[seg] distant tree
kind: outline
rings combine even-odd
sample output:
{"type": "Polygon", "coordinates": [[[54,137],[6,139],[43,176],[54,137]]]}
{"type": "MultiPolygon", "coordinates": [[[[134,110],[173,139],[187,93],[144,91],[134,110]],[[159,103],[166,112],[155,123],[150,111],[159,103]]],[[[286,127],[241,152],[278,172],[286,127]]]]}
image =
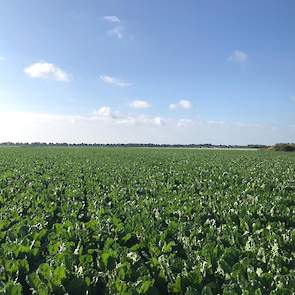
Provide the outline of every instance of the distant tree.
{"type": "Polygon", "coordinates": [[[277,151],[281,151],[290,152],[295,151],[295,144],[293,143],[278,143],[271,147],[271,149],[277,151]]]}

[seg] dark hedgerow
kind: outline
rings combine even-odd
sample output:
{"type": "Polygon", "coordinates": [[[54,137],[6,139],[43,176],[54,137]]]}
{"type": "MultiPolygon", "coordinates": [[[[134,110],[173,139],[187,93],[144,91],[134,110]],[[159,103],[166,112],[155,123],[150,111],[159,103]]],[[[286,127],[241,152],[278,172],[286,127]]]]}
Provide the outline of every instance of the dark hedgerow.
{"type": "Polygon", "coordinates": [[[273,150],[278,151],[292,152],[295,151],[295,144],[285,143],[278,143],[280,144],[276,144],[270,148],[273,150]]]}

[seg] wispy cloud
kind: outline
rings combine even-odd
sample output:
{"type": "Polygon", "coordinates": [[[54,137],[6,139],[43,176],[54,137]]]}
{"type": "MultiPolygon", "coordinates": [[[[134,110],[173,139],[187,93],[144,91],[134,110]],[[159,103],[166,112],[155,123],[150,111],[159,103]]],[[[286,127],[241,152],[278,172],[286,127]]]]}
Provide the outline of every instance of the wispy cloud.
{"type": "Polygon", "coordinates": [[[102,106],[97,110],[93,112],[93,116],[87,117],[84,118],[87,120],[104,120],[111,121],[116,124],[119,125],[152,125],[161,126],[165,125],[166,121],[166,120],[160,117],[156,116],[157,117],[152,117],[141,115],[135,116],[125,115],[118,111],[114,111],[108,106],[102,106]]]}
{"type": "Polygon", "coordinates": [[[242,51],[237,49],[238,50],[233,51],[229,57],[228,58],[229,61],[233,62],[242,63],[248,60],[249,57],[248,54],[242,51]]]}
{"type": "Polygon", "coordinates": [[[69,74],[68,74],[63,70],[55,65],[51,63],[45,62],[38,62],[31,65],[24,69],[25,74],[33,78],[47,79],[59,81],[68,82],[70,79],[69,74]]]}
{"type": "Polygon", "coordinates": [[[119,111],[112,111],[110,107],[108,106],[103,106],[93,112],[94,116],[95,117],[91,119],[96,119],[98,118],[103,119],[101,118],[110,119],[117,119],[122,118],[122,116],[119,111]]]}
{"type": "Polygon", "coordinates": [[[123,39],[124,35],[125,27],[123,26],[117,26],[113,28],[109,30],[108,29],[108,34],[111,36],[115,36],[119,39],[123,39]]]}
{"type": "Polygon", "coordinates": [[[110,23],[120,23],[121,21],[117,16],[111,15],[113,16],[104,16],[103,19],[104,20],[110,23]]]}
{"type": "Polygon", "coordinates": [[[5,61],[6,59],[2,56],[0,56],[0,61],[5,61]]]}
{"type": "Polygon", "coordinates": [[[173,110],[179,109],[188,110],[192,108],[192,102],[190,100],[186,100],[185,99],[181,100],[177,103],[173,103],[169,105],[169,107],[172,111],[173,110]]]}
{"type": "Polygon", "coordinates": [[[123,88],[125,88],[133,85],[133,84],[127,81],[123,80],[122,79],[107,75],[101,75],[100,78],[104,83],[116,86],[123,88]]]}
{"type": "Polygon", "coordinates": [[[109,24],[109,29],[107,30],[107,34],[110,36],[116,37],[116,38],[120,39],[120,40],[124,38],[126,29],[124,22],[118,17],[114,15],[110,16],[104,16],[102,19],[109,24]]]}
{"type": "Polygon", "coordinates": [[[135,109],[146,109],[151,107],[151,103],[145,100],[136,100],[132,101],[129,105],[131,105],[129,106],[135,109]]]}
{"type": "Polygon", "coordinates": [[[104,117],[110,117],[111,115],[111,108],[107,106],[103,106],[96,111],[93,113],[96,115],[104,117]]]}
{"type": "Polygon", "coordinates": [[[179,121],[178,119],[177,126],[178,127],[187,127],[194,124],[194,121],[190,119],[180,119],[179,121]]]}
{"type": "Polygon", "coordinates": [[[290,96],[289,100],[290,98],[290,102],[291,101],[295,103],[295,96],[290,96]]]}

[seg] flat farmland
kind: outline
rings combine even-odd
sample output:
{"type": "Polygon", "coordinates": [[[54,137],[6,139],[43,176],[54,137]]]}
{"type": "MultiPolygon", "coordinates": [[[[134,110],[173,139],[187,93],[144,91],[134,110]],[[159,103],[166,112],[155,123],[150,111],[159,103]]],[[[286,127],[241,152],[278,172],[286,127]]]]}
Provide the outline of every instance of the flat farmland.
{"type": "Polygon", "coordinates": [[[295,154],[265,151],[173,149],[113,148],[0,148],[0,294],[206,294],[295,294],[295,154]]]}

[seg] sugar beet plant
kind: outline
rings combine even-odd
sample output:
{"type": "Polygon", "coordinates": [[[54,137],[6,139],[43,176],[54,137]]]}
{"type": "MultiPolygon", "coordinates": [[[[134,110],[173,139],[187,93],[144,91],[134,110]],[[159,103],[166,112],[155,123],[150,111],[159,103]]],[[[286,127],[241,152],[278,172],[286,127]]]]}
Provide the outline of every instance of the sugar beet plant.
{"type": "Polygon", "coordinates": [[[199,294],[294,294],[295,290],[295,213],[295,154],[255,151],[217,151],[195,150],[60,148],[1,148],[0,156],[0,294],[7,294],[199,294]]]}

